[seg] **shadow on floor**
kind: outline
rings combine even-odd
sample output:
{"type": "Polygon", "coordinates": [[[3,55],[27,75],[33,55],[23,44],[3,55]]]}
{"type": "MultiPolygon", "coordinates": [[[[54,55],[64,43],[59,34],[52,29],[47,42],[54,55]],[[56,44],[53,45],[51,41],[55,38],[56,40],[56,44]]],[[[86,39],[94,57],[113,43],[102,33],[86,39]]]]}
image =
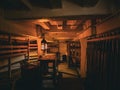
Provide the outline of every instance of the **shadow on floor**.
{"type": "MultiPolygon", "coordinates": [[[[84,90],[84,87],[82,79],[79,77],[78,73],[77,73],[75,68],[69,68],[67,64],[68,63],[63,63],[59,64],[58,68],[58,72],[60,72],[60,75],[58,80],[56,84],[54,85],[52,81],[46,81],[42,82],[42,85],[40,79],[38,79],[35,77],[32,78],[32,80],[27,80],[20,77],[20,71],[15,71],[15,73],[16,73],[14,77],[18,77],[16,81],[15,79],[15,86],[13,83],[12,89],[10,89],[11,87],[12,86],[6,87],[8,86],[4,86],[2,85],[4,89],[1,89],[0,87],[0,90],[80,90],[84,90]]],[[[4,74],[3,76],[7,75],[8,74],[4,74]]],[[[8,85],[10,85],[9,83],[8,85]]],[[[3,82],[2,83],[3,85],[3,82]]]]}
{"type": "Polygon", "coordinates": [[[63,78],[59,81],[60,82],[55,85],[53,85],[51,81],[44,82],[44,85],[42,86],[40,86],[40,83],[36,82],[38,83],[34,83],[30,82],[32,83],[28,83],[26,82],[21,80],[17,81],[15,90],[84,90],[83,85],[81,80],[77,78],[63,78]]]}
{"type": "Polygon", "coordinates": [[[57,82],[58,83],[54,85],[52,81],[48,80],[42,82],[42,85],[39,81],[38,79],[38,81],[34,81],[30,83],[30,80],[29,83],[24,81],[25,80],[21,80],[23,79],[17,81],[16,88],[15,90],[84,90],[84,87],[82,79],[80,78],[75,68],[69,68],[66,63],[61,63],[58,67],[58,72],[60,72],[60,76],[57,82]],[[37,83],[34,83],[35,82],[37,83]]]}

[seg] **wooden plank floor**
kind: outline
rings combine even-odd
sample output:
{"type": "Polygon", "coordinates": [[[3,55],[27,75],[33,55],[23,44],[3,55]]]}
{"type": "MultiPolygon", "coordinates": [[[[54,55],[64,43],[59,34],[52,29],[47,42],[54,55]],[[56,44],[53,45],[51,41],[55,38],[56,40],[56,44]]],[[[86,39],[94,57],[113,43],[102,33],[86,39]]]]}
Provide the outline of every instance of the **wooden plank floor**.
{"type": "Polygon", "coordinates": [[[56,87],[52,86],[52,84],[48,83],[44,83],[46,84],[46,88],[43,89],[46,90],[84,90],[84,86],[81,78],[80,77],[80,76],[76,68],[73,67],[71,68],[68,67],[67,63],[60,63],[58,66],[58,72],[60,72],[62,76],[60,79],[60,80],[56,87]]]}
{"type": "Polygon", "coordinates": [[[82,79],[81,79],[79,74],[76,68],[75,67],[69,68],[67,64],[68,63],[61,63],[58,67],[58,71],[61,72],[62,72],[62,77],[60,82],[58,86],[58,90],[84,90],[84,86],[82,82],[82,79]]]}
{"type": "MultiPolygon", "coordinates": [[[[30,84],[29,85],[25,82],[23,81],[25,80],[18,79],[16,82],[16,84],[15,82],[13,86],[12,84],[12,89],[9,88],[5,90],[84,90],[84,86],[82,82],[82,79],[81,79],[79,74],[77,70],[75,69],[77,68],[72,67],[74,68],[69,68],[66,62],[62,62],[64,63],[60,63],[58,66],[58,71],[60,74],[59,82],[55,85],[53,85],[52,81],[48,80],[49,81],[44,81],[42,88],[40,87],[37,88],[37,86],[34,87],[30,87],[32,86],[35,84],[33,83],[32,82],[30,86],[30,84]],[[26,85],[31,88],[26,88],[25,89],[26,85]]],[[[21,74],[17,71],[18,75],[17,73],[16,76],[17,74],[19,79],[20,75],[18,74],[21,74]]],[[[39,83],[38,81],[38,85],[39,87],[39,83]]]]}

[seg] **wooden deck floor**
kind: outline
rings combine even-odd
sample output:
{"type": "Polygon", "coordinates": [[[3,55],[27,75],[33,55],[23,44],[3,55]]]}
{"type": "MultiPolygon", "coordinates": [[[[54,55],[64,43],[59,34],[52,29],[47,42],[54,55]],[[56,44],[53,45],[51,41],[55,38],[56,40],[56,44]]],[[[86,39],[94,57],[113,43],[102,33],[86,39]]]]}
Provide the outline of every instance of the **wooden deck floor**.
{"type": "Polygon", "coordinates": [[[9,88],[5,88],[4,88],[5,86],[2,88],[5,90],[84,90],[84,86],[81,78],[80,77],[80,76],[77,70],[75,69],[77,68],[71,67],[73,68],[69,68],[66,62],[62,62],[64,63],[60,63],[58,66],[58,71],[60,74],[59,82],[55,85],[53,85],[52,81],[48,80],[44,81],[43,84],[42,89],[40,86],[39,88],[35,87],[31,88],[32,87],[31,86],[35,84],[33,83],[32,82],[30,86],[30,83],[29,85],[25,82],[23,80],[19,79],[20,78],[20,74],[19,76],[20,72],[19,71],[15,72],[15,73],[16,76],[14,77],[18,78],[14,83],[12,83],[12,89],[9,89],[11,88],[9,85],[9,88]],[[30,88],[25,88],[26,86],[29,87],[30,87],[30,88]]]}
{"type": "Polygon", "coordinates": [[[80,77],[80,76],[76,68],[73,67],[71,68],[68,67],[67,63],[60,63],[58,66],[58,71],[61,73],[62,77],[59,82],[57,86],[58,87],[53,87],[55,86],[51,87],[49,82],[48,85],[46,82],[46,87],[48,87],[43,89],[48,90],[84,90],[84,86],[81,78],[80,77]]]}

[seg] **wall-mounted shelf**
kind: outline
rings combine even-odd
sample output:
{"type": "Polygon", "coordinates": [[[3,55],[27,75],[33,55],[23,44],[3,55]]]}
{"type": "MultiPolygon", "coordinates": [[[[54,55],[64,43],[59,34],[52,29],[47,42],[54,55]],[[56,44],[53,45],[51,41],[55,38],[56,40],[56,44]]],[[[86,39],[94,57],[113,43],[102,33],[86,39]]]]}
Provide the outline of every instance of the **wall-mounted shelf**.
{"type": "Polygon", "coordinates": [[[27,52],[27,39],[26,41],[25,37],[21,37],[21,40],[20,37],[18,38],[14,36],[6,34],[4,35],[0,35],[0,59],[5,59],[20,55],[23,55],[21,54],[25,55],[27,52]],[[25,39],[22,39],[23,38],[25,39]]]}
{"type": "Polygon", "coordinates": [[[55,42],[49,42],[48,41],[47,46],[48,44],[47,53],[55,53],[59,52],[59,44],[55,42]]]}
{"type": "Polygon", "coordinates": [[[37,60],[38,58],[38,48],[37,39],[29,39],[28,48],[29,52],[28,50],[28,57],[27,55],[28,59],[29,60],[37,60]]]}
{"type": "Polygon", "coordinates": [[[80,67],[80,54],[81,56],[80,52],[81,48],[80,46],[80,42],[78,41],[70,41],[70,43],[69,41],[67,45],[68,49],[68,62],[70,67],[74,66],[79,67],[80,67]]]}

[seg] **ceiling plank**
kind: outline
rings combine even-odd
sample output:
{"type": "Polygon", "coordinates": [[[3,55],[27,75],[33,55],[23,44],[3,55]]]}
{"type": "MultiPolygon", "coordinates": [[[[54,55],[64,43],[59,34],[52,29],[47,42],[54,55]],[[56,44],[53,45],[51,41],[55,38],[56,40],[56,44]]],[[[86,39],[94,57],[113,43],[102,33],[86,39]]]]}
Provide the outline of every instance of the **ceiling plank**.
{"type": "Polygon", "coordinates": [[[45,30],[49,30],[50,29],[49,26],[47,26],[44,22],[40,22],[39,25],[41,25],[45,30]]]}
{"type": "Polygon", "coordinates": [[[51,20],[48,22],[52,25],[57,25],[57,21],[53,20],[51,20]]]}
{"type": "Polygon", "coordinates": [[[48,30],[51,28],[48,26],[49,25],[44,22],[39,22],[39,20],[37,21],[38,20],[33,21],[35,20],[31,21],[31,23],[38,25],[40,25],[43,29],[48,30]]]}

